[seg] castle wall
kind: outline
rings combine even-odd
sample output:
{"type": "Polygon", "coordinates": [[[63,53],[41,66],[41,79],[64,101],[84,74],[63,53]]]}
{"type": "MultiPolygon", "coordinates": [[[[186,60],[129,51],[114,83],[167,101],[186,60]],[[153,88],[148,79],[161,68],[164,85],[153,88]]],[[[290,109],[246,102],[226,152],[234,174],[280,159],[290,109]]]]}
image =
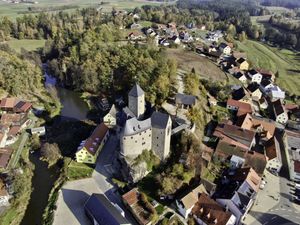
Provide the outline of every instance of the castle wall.
{"type": "Polygon", "coordinates": [[[143,150],[151,150],[152,146],[152,132],[150,127],[149,129],[139,132],[139,133],[128,136],[121,136],[121,153],[125,156],[136,156],[142,153],[143,150]]]}

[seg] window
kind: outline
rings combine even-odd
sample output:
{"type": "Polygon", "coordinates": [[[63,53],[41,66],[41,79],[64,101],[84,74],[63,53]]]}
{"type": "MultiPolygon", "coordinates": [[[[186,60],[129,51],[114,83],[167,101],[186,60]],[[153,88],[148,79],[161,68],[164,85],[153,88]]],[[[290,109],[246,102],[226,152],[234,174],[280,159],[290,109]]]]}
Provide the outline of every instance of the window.
{"type": "Polygon", "coordinates": [[[143,142],[142,145],[145,145],[147,143],[143,142]]]}
{"type": "Polygon", "coordinates": [[[130,138],[133,139],[133,137],[130,138]]]}

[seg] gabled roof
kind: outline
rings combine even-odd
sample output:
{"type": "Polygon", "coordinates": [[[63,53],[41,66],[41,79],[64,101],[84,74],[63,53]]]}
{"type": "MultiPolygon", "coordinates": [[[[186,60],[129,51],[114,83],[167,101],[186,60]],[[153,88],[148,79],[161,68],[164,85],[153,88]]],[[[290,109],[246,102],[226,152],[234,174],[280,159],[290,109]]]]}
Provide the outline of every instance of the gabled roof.
{"type": "Polygon", "coordinates": [[[203,184],[201,184],[198,186],[190,192],[180,199],[185,209],[189,209],[193,207],[198,200],[199,196],[199,195],[203,193],[208,194],[203,184]]]}
{"type": "Polygon", "coordinates": [[[4,98],[1,100],[0,107],[3,108],[13,108],[18,100],[16,99],[18,98],[10,97],[8,98],[4,98]]]}
{"type": "Polygon", "coordinates": [[[226,225],[228,221],[231,217],[232,215],[229,211],[225,211],[225,209],[215,201],[205,194],[201,194],[198,201],[192,210],[193,215],[202,220],[205,224],[210,225],[214,224],[217,225],[226,225]]]}
{"type": "Polygon", "coordinates": [[[169,115],[164,113],[158,112],[153,112],[152,116],[151,117],[151,123],[152,127],[162,129],[166,129],[168,124],[169,119],[170,119],[169,115]]]}
{"type": "Polygon", "coordinates": [[[137,84],[135,84],[132,88],[128,94],[129,96],[138,97],[144,95],[144,92],[141,87],[137,84]]]}
{"type": "MultiPolygon", "coordinates": [[[[87,150],[90,154],[95,155],[99,147],[102,142],[102,141],[109,129],[104,123],[102,123],[96,127],[92,134],[85,142],[83,147],[87,150]]],[[[80,151],[82,148],[79,149],[79,150],[80,151]]]]}
{"type": "Polygon", "coordinates": [[[285,112],[285,110],[279,98],[278,100],[274,101],[273,104],[273,108],[275,115],[276,116],[277,116],[285,112]]]}
{"type": "Polygon", "coordinates": [[[247,86],[247,89],[252,93],[259,89],[259,84],[255,83],[257,82],[253,82],[251,83],[247,86]]]}
{"type": "Polygon", "coordinates": [[[129,224],[129,223],[121,214],[111,203],[104,195],[105,194],[92,194],[91,196],[86,203],[84,207],[87,212],[96,220],[98,224],[102,224],[103,222],[110,225],[120,225],[124,224],[125,225],[129,224]]]}
{"type": "Polygon", "coordinates": [[[237,107],[239,112],[239,116],[240,115],[248,113],[252,113],[252,109],[250,104],[242,102],[232,99],[228,99],[227,101],[227,105],[234,107],[237,107]]]}
{"type": "Polygon", "coordinates": [[[177,93],[175,97],[176,104],[192,105],[195,105],[196,101],[196,97],[192,95],[187,95],[179,93],[177,93]]]}
{"type": "Polygon", "coordinates": [[[262,87],[267,87],[268,85],[272,84],[271,80],[267,79],[263,79],[260,84],[262,87]]]}
{"type": "Polygon", "coordinates": [[[19,101],[14,107],[14,109],[18,112],[27,112],[32,106],[32,104],[28,102],[23,101],[19,101]]]}
{"type": "Polygon", "coordinates": [[[259,74],[259,72],[255,71],[257,70],[252,69],[248,71],[248,74],[252,75],[259,74]]]}
{"type": "Polygon", "coordinates": [[[240,58],[235,61],[239,64],[242,64],[243,62],[247,62],[245,58],[240,58]]]}
{"type": "Polygon", "coordinates": [[[112,117],[116,118],[117,116],[116,117],[117,111],[115,105],[113,104],[109,112],[109,113],[112,117]]]}

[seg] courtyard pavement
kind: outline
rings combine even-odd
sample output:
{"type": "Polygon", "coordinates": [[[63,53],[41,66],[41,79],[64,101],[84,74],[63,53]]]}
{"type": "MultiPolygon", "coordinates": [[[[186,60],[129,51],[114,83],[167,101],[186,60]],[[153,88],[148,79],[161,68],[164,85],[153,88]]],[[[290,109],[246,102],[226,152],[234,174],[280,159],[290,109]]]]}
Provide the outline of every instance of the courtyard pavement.
{"type": "Polygon", "coordinates": [[[90,221],[87,217],[84,211],[84,204],[92,193],[103,193],[112,202],[116,204],[124,210],[126,219],[133,225],[137,224],[125,207],[121,201],[121,197],[115,189],[111,181],[111,179],[114,173],[118,172],[118,164],[116,160],[118,152],[117,150],[119,142],[116,135],[111,135],[99,155],[96,167],[91,178],[83,179],[74,181],[70,181],[65,184],[60,191],[57,203],[57,208],[55,212],[54,221],[53,225],[91,225],[90,221]]]}

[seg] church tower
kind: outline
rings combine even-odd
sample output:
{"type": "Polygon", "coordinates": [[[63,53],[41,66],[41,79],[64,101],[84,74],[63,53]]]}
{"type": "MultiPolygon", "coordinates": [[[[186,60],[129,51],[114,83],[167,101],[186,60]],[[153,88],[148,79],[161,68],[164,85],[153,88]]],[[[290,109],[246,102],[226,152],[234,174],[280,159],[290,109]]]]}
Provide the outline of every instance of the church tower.
{"type": "Polygon", "coordinates": [[[144,92],[138,84],[135,84],[128,94],[128,106],[129,108],[134,114],[137,118],[137,119],[141,119],[143,115],[145,112],[145,96],[144,92]]]}

